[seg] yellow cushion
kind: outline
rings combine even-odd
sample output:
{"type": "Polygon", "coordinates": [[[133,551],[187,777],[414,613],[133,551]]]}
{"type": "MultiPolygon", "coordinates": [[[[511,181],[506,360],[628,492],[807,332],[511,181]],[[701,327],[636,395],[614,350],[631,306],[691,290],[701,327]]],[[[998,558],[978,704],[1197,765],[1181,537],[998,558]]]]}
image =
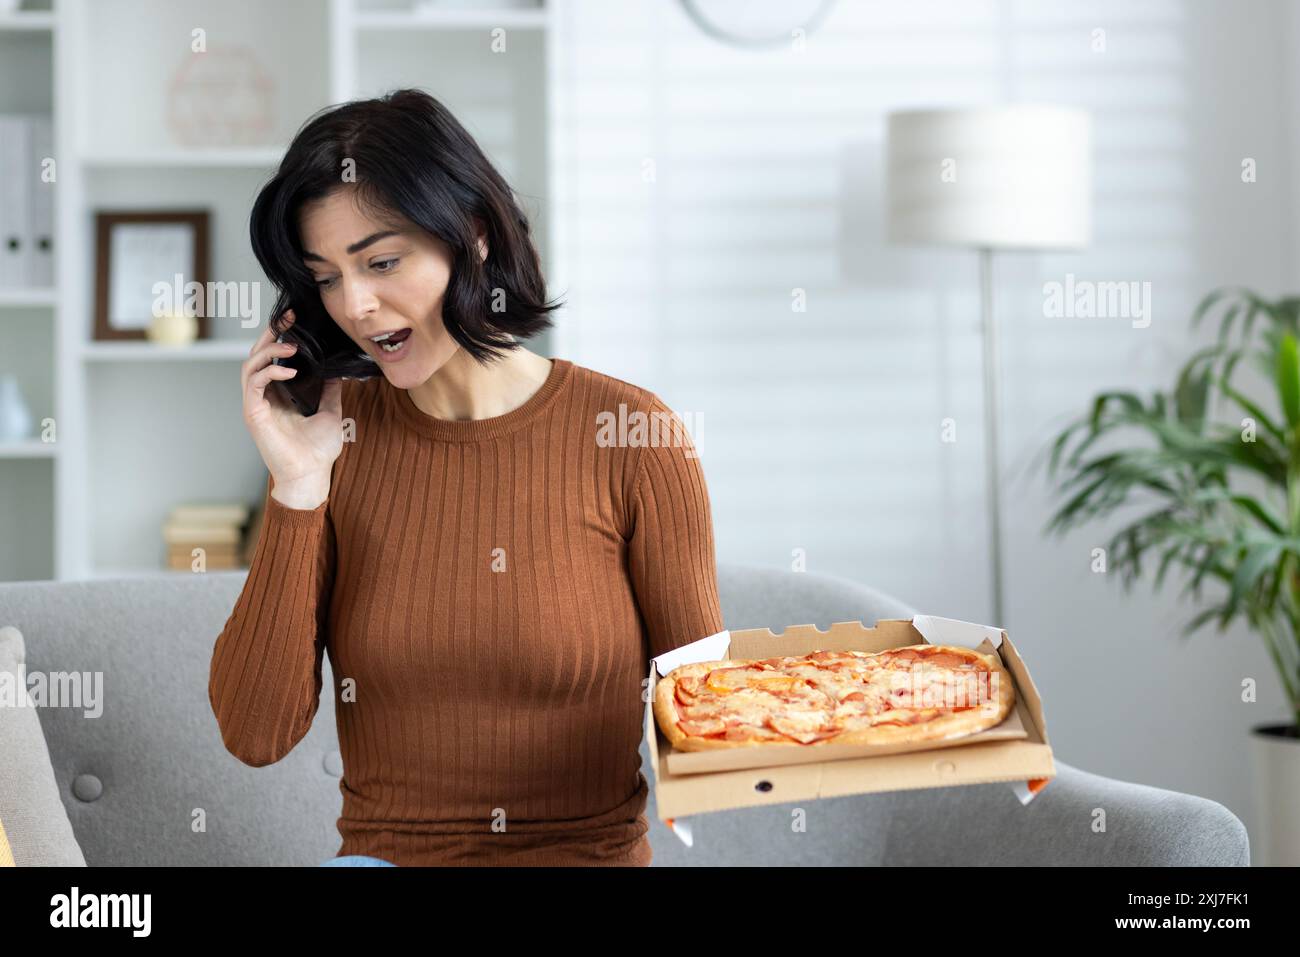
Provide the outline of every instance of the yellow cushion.
{"type": "Polygon", "coordinates": [[[11,867],[16,866],[11,849],[6,836],[2,822],[0,822],[0,867],[11,867]]]}

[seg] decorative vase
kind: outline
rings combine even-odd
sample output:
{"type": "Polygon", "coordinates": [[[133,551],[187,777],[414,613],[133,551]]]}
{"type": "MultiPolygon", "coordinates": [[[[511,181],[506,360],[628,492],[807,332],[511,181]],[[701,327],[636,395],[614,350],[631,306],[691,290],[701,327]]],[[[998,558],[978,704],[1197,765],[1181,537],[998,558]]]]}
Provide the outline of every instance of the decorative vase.
{"type": "Polygon", "coordinates": [[[181,65],[170,81],[167,94],[167,124],[173,139],[183,147],[220,149],[235,146],[265,146],[271,142],[275,112],[276,84],[256,53],[250,48],[220,41],[200,56],[179,57],[181,65]]]}
{"type": "Polygon", "coordinates": [[[1256,812],[1259,832],[1252,841],[1251,864],[1263,866],[1300,866],[1300,737],[1294,724],[1257,725],[1251,731],[1255,784],[1256,812]]]}
{"type": "Polygon", "coordinates": [[[155,317],[146,329],[146,337],[156,344],[168,346],[185,346],[197,339],[198,324],[197,317],[188,315],[184,313],[168,312],[155,317]]]}
{"type": "Polygon", "coordinates": [[[0,376],[0,441],[7,442],[28,438],[32,428],[32,417],[19,388],[16,377],[10,374],[0,376]]]}

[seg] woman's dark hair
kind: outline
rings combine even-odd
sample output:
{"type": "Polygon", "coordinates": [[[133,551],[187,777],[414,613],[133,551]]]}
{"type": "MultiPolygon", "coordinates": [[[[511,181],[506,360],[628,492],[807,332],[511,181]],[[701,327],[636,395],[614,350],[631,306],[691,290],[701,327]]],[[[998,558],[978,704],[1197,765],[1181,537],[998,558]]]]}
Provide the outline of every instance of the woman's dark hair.
{"type": "Polygon", "coordinates": [[[481,364],[520,344],[504,337],[530,338],[553,324],[548,314],[563,303],[547,304],[539,257],[531,239],[529,221],[510,188],[466,130],[439,101],[419,89],[401,89],[379,98],[348,102],[318,111],[299,129],[273,178],[259,191],[250,216],[250,242],[263,271],[279,292],[270,320],[272,333],[298,345],[293,364],[322,377],[370,378],[380,369],[328,315],[309,267],[304,264],[297,220],[300,207],[342,188],[355,189],[357,201],[377,219],[400,229],[402,218],[447,243],[454,257],[441,317],[450,335],[481,364]],[[486,260],[480,258],[475,218],[483,222],[488,248],[486,260]],[[295,320],[288,325],[282,313],[292,307],[295,320]]]}

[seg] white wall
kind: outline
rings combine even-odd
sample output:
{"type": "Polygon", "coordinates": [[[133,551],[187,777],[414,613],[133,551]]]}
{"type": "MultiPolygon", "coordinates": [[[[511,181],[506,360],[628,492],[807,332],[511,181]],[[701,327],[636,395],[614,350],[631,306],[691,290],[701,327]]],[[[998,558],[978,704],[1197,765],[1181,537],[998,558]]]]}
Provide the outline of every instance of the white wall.
{"type": "Polygon", "coordinates": [[[1176,637],[1195,610],[1170,587],[1156,597],[1143,585],[1126,597],[1113,577],[1089,572],[1090,549],[1107,538],[1103,527],[1051,541],[1040,533],[1052,506],[1043,476],[1025,469],[1056,429],[1103,388],[1165,388],[1191,348],[1187,319],[1202,294],[1222,284],[1245,284],[1266,295],[1295,292],[1297,203],[1289,173],[1300,140],[1294,60],[1300,41],[1294,4],[1190,2],[848,2],[841,0],[804,51],[748,52],[718,45],[691,26],[676,2],[565,0],[558,39],[563,55],[555,121],[561,188],[559,255],[571,307],[561,318],[554,353],[657,391],[675,410],[696,417],[721,560],[789,566],[794,548],[806,550],[807,567],[884,587],[929,613],[988,621],[976,258],[962,251],[889,247],[883,242],[881,153],[885,111],[905,107],[1041,100],[1084,106],[1095,112],[1095,243],[1083,254],[1004,256],[996,266],[997,299],[1003,338],[1007,627],[1035,674],[1058,759],[1094,772],[1221,800],[1253,828],[1247,731],[1253,725],[1286,718],[1284,700],[1260,640],[1242,630],[1176,637]],[[1043,319],[1041,283],[1069,272],[1080,278],[1152,282],[1152,323],[1144,330],[1123,319],[1043,319]],[[1243,705],[1238,689],[1247,675],[1260,682],[1260,702],[1243,705]],[[940,420],[951,415],[959,424],[956,444],[940,442],[940,420]],[[1249,155],[1258,163],[1258,183],[1242,184],[1239,163],[1249,155]],[[791,289],[807,289],[808,311],[792,312],[791,289]],[[1106,30],[1106,52],[1091,51],[1092,30],[1106,30]]]}

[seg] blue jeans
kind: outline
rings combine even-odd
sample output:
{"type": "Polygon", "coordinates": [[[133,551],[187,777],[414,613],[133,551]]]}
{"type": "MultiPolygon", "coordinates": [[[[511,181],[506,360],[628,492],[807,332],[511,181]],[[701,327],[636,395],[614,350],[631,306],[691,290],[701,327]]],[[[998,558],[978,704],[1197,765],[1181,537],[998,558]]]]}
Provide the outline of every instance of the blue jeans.
{"type": "Polygon", "coordinates": [[[329,859],[320,866],[374,866],[393,867],[397,865],[376,857],[361,855],[345,855],[329,859]]]}

